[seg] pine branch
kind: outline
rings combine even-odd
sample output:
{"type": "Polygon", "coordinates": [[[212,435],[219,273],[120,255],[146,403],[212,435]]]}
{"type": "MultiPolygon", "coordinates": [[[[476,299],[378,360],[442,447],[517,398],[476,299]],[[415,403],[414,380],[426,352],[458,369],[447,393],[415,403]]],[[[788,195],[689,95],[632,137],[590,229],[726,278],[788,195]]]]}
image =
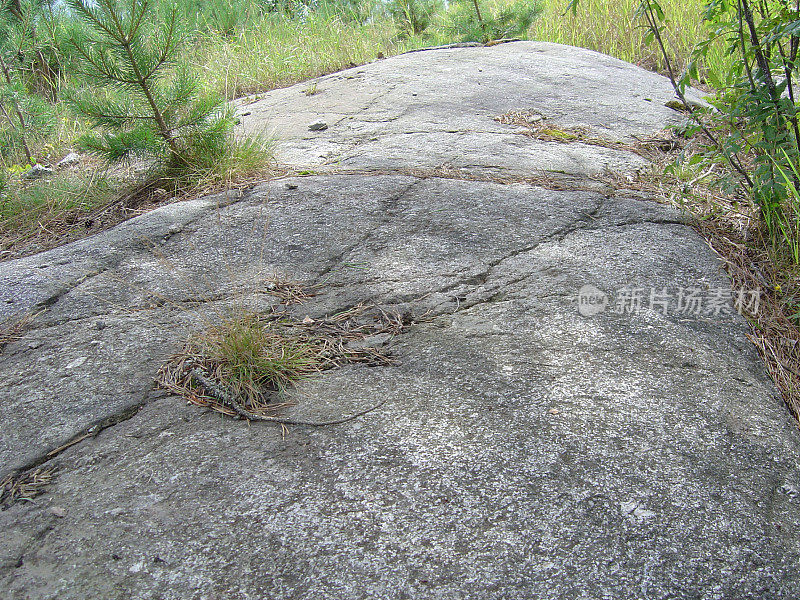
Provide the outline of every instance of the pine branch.
{"type": "MultiPolygon", "coordinates": [[[[12,104],[19,122],[19,127],[17,131],[24,152],[29,163],[33,163],[33,156],[27,142],[25,134],[26,128],[26,122],[17,100],[13,98],[12,104]]],[[[0,54],[0,68],[8,85],[13,87],[10,71],[1,53],[0,54]]],[[[4,108],[3,111],[11,124],[14,126],[13,120],[9,116],[4,108]]]]}

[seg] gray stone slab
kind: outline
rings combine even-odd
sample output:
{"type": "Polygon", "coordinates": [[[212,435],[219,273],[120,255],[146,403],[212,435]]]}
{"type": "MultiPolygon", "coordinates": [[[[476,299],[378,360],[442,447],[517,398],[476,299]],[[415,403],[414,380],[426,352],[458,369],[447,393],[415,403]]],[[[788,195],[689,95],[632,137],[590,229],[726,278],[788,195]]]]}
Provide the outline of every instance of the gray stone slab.
{"type": "MultiPolygon", "coordinates": [[[[796,598],[800,593],[800,434],[747,337],[747,324],[732,310],[701,315],[649,307],[649,291],[697,288],[707,295],[730,286],[717,258],[680,213],[670,207],[584,186],[558,191],[533,185],[405,175],[437,160],[467,156],[482,134],[496,143],[481,167],[517,179],[500,149],[529,139],[501,131],[488,114],[520,106],[523,97],[576,109],[562,113],[623,139],[659,131],[673,116],[660,106],[669,93],[662,78],[595,54],[552,45],[510,44],[504,46],[415,53],[321,79],[318,100],[367,130],[397,107],[393,94],[412,85],[427,96],[427,117],[417,116],[428,150],[397,156],[397,168],[383,169],[398,130],[380,134],[386,156],[362,156],[339,139],[334,145],[356,173],[324,174],[265,182],[232,199],[220,196],[163,207],[87,240],[0,265],[0,315],[39,311],[32,329],[0,354],[0,476],[46,459],[46,454],[95,424],[112,425],[46,461],[59,472],[42,497],[0,511],[0,596],[11,599],[486,598],[662,598],[796,598]],[[328,420],[386,401],[377,411],[335,428],[280,427],[232,420],[152,389],[156,371],[187,335],[242,309],[266,310],[275,302],[264,283],[273,273],[320,285],[319,295],[293,308],[296,316],[322,317],[365,301],[416,316],[416,324],[387,343],[399,364],[389,367],[349,366],[306,381],[290,394],[296,403],[285,416],[328,420]],[[654,102],[608,104],[579,111],[575,83],[623,77],[629,94],[647,94],[654,102]],[[578,290],[588,283],[610,294],[611,306],[593,317],[578,313],[578,290]],[[468,144],[447,150],[452,135],[433,125],[469,94],[458,118],[468,144]],[[645,293],[641,311],[615,311],[624,287],[645,293]]],[[[571,174],[589,177],[597,148],[562,145],[585,165],[571,174]]],[[[274,92],[260,107],[301,96],[305,85],[274,92]]],[[[321,113],[309,108],[303,125],[284,152],[321,113]]]]}
{"type": "Polygon", "coordinates": [[[488,47],[445,49],[401,55],[316,79],[314,95],[307,95],[309,83],[265,93],[244,102],[240,109],[243,133],[265,133],[275,138],[278,160],[292,168],[320,171],[341,170],[456,167],[470,172],[520,176],[547,173],[594,176],[607,170],[627,173],[642,169],[647,163],[631,152],[594,146],[539,141],[520,135],[518,126],[500,124],[495,118],[512,111],[533,110],[544,116],[549,126],[589,128],[594,135],[607,140],[631,142],[686,119],[664,105],[675,97],[668,80],[630,64],[591,51],[539,42],[517,42],[488,47]],[[329,127],[323,131],[309,131],[308,125],[322,119],[329,127]]]}

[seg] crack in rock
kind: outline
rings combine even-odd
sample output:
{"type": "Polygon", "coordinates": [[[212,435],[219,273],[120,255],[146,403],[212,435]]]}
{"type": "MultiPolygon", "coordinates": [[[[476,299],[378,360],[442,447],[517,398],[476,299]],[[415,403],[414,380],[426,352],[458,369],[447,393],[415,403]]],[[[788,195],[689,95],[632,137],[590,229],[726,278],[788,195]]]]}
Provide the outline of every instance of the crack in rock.
{"type": "MultiPolygon", "coordinates": [[[[315,278],[313,285],[329,284],[324,279],[340,266],[344,258],[363,245],[373,237],[377,228],[377,226],[364,234],[358,239],[343,249],[328,261],[329,263],[315,278]]],[[[396,209],[397,203],[411,191],[416,186],[425,180],[415,178],[396,193],[381,202],[385,206],[377,225],[389,223],[392,221],[391,216],[388,212],[396,209]]]]}
{"type": "Polygon", "coordinates": [[[58,445],[33,457],[26,463],[10,471],[0,471],[0,478],[4,477],[11,473],[19,475],[35,469],[49,462],[57,457],[63,452],[74,446],[79,444],[88,439],[96,437],[103,431],[113,427],[136,416],[142,408],[152,401],[164,396],[166,394],[150,392],[141,402],[123,408],[96,421],[91,425],[71,436],[58,445]]]}

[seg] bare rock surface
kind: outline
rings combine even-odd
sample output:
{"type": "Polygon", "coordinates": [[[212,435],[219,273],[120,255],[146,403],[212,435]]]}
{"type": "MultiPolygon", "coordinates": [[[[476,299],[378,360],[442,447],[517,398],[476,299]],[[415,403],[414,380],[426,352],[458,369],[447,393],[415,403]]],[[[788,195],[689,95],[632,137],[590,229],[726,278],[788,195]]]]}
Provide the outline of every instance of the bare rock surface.
{"type": "Polygon", "coordinates": [[[668,81],[596,53],[550,44],[520,43],[413,53],[321,78],[310,96],[307,83],[271,93],[248,106],[242,130],[274,127],[278,160],[303,175],[263,183],[239,195],[221,195],[165,206],[94,237],[37,255],[0,264],[0,317],[37,312],[31,328],[0,355],[0,477],[39,465],[57,468],[55,479],[40,497],[0,510],[0,596],[4,598],[288,599],[425,598],[657,599],[797,598],[800,594],[800,434],[747,338],[747,324],[731,308],[697,315],[648,303],[650,290],[700,289],[704,294],[731,287],[716,257],[676,210],[599,186],[592,177],[608,169],[624,177],[647,163],[624,146],[681,119],[663,104],[671,98],[668,81]],[[387,401],[379,409],[344,425],[317,428],[242,422],[201,409],[153,388],[157,369],[189,334],[242,309],[267,310],[278,302],[266,284],[274,273],[318,287],[316,296],[290,308],[297,317],[321,318],[367,301],[414,320],[406,333],[381,341],[399,362],[389,367],[348,366],[302,382],[284,416],[330,420],[387,401]],[[585,127],[614,145],[542,142],[493,118],[515,110],[542,115],[556,127],[585,127]],[[585,317],[578,310],[578,291],[590,284],[613,295],[607,310],[585,317]],[[613,292],[628,287],[647,291],[640,310],[615,312],[613,292]],[[308,124],[320,120],[329,128],[310,132],[308,124]]]}
{"type": "Polygon", "coordinates": [[[527,111],[563,128],[589,127],[595,135],[610,141],[633,143],[685,118],[664,105],[675,98],[668,80],[619,60],[585,50],[564,51],[563,46],[545,43],[519,42],[484,48],[459,48],[410,53],[320,78],[311,85],[301,84],[241,101],[242,130],[250,134],[273,134],[277,137],[276,152],[281,163],[299,170],[313,172],[451,168],[476,176],[525,177],[544,172],[563,177],[601,174],[605,172],[630,173],[642,168],[646,161],[627,151],[592,144],[544,142],[520,135],[520,126],[496,120],[506,114],[527,111]],[[328,128],[310,132],[307,124],[322,120],[328,128]]]}

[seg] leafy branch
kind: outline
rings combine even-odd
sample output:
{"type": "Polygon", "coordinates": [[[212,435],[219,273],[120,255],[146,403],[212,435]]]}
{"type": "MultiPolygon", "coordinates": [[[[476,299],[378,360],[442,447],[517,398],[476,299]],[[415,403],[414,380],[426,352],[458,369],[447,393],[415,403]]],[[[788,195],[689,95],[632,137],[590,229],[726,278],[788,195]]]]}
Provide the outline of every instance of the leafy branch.
{"type": "Polygon", "coordinates": [[[732,168],[740,174],[749,187],[753,188],[753,182],[736,153],[727,152],[722,142],[710,129],[699,115],[696,107],[688,101],[685,95],[686,79],[682,78],[679,82],[664,43],[662,33],[663,28],[661,24],[664,20],[664,13],[662,8],[655,0],[641,0],[635,15],[643,17],[649,31],[644,41],[655,41],[663,58],[669,80],[679,100],[687,112],[709,140],[725,158],[732,168]]]}

